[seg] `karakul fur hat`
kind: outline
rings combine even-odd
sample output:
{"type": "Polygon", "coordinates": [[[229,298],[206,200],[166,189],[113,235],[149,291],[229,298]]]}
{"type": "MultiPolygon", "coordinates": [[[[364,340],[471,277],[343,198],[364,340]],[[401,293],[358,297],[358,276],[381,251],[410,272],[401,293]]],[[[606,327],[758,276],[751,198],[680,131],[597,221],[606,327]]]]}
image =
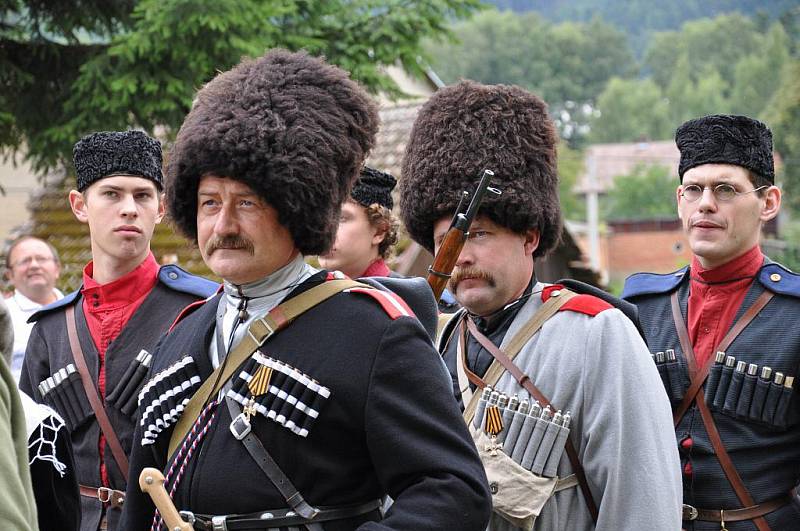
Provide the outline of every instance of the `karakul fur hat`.
{"type": "Polygon", "coordinates": [[[759,121],[745,116],[729,115],[710,115],[685,122],[677,129],[675,139],[681,155],[679,166],[679,176],[681,181],[685,172],[696,166],[712,163],[721,163],[741,166],[758,174],[774,184],[774,166],[772,148],[772,133],[766,125],[759,121]]]}
{"type": "Polygon", "coordinates": [[[83,137],[73,147],[73,163],[76,171],[77,189],[82,192],[97,180],[114,175],[127,175],[140,176],[153,181],[159,190],[163,190],[162,159],[161,143],[140,131],[131,130],[120,132],[96,132],[83,137]]]}
{"type": "Polygon", "coordinates": [[[364,90],[342,70],[308,54],[276,49],[257,59],[244,61],[229,71],[220,74],[201,89],[178,134],[167,164],[166,189],[168,209],[177,226],[186,235],[196,241],[197,190],[201,176],[208,175],[232,178],[245,183],[277,211],[280,223],[287,228],[299,250],[306,255],[323,253],[333,244],[342,202],[348,197],[349,190],[373,144],[379,121],[376,105],[364,90]]]}
{"type": "Polygon", "coordinates": [[[391,210],[393,207],[393,199],[391,193],[397,182],[395,178],[391,174],[366,166],[361,171],[360,175],[353,187],[351,194],[352,199],[363,206],[367,207],[376,203],[391,210]]]}
{"type": "Polygon", "coordinates": [[[547,114],[547,106],[539,97],[516,86],[485,85],[470,81],[463,81],[455,85],[438,90],[420,110],[413,127],[403,162],[400,184],[400,215],[411,237],[430,252],[434,249],[433,226],[441,217],[453,215],[463,190],[473,192],[485,168],[495,173],[490,186],[501,189],[503,195],[486,194],[479,212],[498,224],[518,233],[531,229],[539,229],[540,241],[534,256],[543,256],[557,244],[561,230],[556,153],[558,137],[554,124],[547,114]]]}

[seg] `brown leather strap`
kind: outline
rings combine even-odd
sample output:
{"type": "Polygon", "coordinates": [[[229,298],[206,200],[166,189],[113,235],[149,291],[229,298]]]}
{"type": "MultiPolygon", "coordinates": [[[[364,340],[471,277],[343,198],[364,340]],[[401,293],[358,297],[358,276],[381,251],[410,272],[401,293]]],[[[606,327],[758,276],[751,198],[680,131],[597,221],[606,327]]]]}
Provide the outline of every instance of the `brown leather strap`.
{"type": "Polygon", "coordinates": [[[79,340],[76,326],[74,305],[69,305],[66,310],[67,331],[70,345],[77,370],[80,376],[86,394],[96,418],[98,424],[108,443],[114,458],[126,482],[128,481],[129,469],[128,459],[112,426],[88,369],[84,355],[79,340]]]}
{"type": "Polygon", "coordinates": [[[695,508],[689,505],[683,505],[683,519],[691,521],[695,520],[716,522],[741,521],[752,520],[770,513],[790,503],[791,503],[791,494],[786,494],[779,497],[760,504],[738,509],[725,510],[715,509],[715,510],[695,508]]]}
{"type": "MultiPolygon", "coordinates": [[[[476,339],[515,379],[525,389],[545,407],[549,405],[552,409],[556,409],[533,383],[528,376],[519,369],[508,356],[487,337],[479,331],[473,321],[465,315],[466,325],[469,331],[476,339]]],[[[571,438],[567,438],[565,449],[585,500],[587,508],[596,525],[598,519],[598,509],[588,485],[585,473],[571,438]]]]}
{"type": "MultiPolygon", "coordinates": [[[[708,375],[710,368],[714,361],[714,356],[710,357],[698,372],[695,358],[688,332],[681,313],[677,292],[674,292],[671,297],[672,314],[683,350],[688,363],[691,381],[690,385],[681,402],[674,413],[673,420],[676,427],[691,405],[695,397],[702,387],[708,375]]],[[[754,303],[731,328],[714,351],[726,351],[730,344],[767,304],[775,296],[772,292],[765,290],[754,303]]]]}
{"type": "Polygon", "coordinates": [[[460,330],[459,340],[461,343],[461,354],[459,361],[462,365],[465,374],[468,380],[479,389],[483,389],[487,385],[486,382],[469,369],[464,358],[466,350],[466,339],[468,332],[466,326],[466,322],[469,320],[466,314],[465,314],[461,321],[459,332],[460,330]]]}
{"type": "MultiPolygon", "coordinates": [[[[707,433],[718,460],[735,493],[744,507],[751,507],[756,505],[734,465],[722,441],[711,412],[705,402],[703,394],[699,390],[707,376],[711,360],[710,358],[702,369],[698,369],[695,357],[686,326],[682,316],[678,302],[677,291],[671,295],[673,315],[682,349],[687,359],[692,377],[692,384],[690,389],[695,388],[693,399],[697,405],[707,433]]],[[[773,297],[771,292],[765,291],[732,328],[719,345],[719,350],[726,349],[733,340],[769,301],[773,297]]],[[[770,527],[762,516],[753,518],[753,522],[760,531],[770,531],[770,527]]],[[[685,410],[679,418],[677,412],[673,419],[676,428],[685,410]]],[[[684,402],[691,396],[688,392],[684,398],[684,402]]]]}
{"type": "Polygon", "coordinates": [[[125,492],[104,487],[91,487],[83,485],[79,485],[80,495],[97,499],[104,503],[108,503],[113,507],[122,508],[125,498],[125,492]]]}

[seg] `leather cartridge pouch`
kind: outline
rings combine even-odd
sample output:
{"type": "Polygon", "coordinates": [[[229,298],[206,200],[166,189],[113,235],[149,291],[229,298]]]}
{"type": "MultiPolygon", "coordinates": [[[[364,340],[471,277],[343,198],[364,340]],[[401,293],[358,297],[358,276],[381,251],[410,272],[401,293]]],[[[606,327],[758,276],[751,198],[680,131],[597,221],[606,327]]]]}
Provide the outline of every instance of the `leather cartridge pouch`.
{"type": "Polygon", "coordinates": [[[492,451],[490,437],[480,429],[475,429],[470,422],[469,429],[474,440],[486,472],[492,494],[493,511],[515,526],[527,531],[532,531],[536,519],[547,501],[558,491],[578,485],[574,474],[564,479],[543,477],[532,473],[515,462],[501,450],[492,451]]]}

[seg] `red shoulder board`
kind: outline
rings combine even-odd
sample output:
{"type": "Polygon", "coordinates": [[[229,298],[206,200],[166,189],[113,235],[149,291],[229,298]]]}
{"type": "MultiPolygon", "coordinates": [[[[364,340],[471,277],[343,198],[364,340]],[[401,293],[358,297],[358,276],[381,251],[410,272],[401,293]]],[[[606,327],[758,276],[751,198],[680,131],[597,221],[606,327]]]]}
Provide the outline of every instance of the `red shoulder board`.
{"type": "MultiPolygon", "coordinates": [[[[585,314],[591,316],[595,316],[604,310],[613,309],[612,305],[601,299],[588,294],[579,294],[572,298],[559,308],[559,311],[571,311],[585,314]]],[[[542,301],[545,302],[557,291],[563,290],[564,286],[556,284],[544,288],[542,292],[542,301]]]]}
{"type": "Polygon", "coordinates": [[[367,295],[371,297],[380,304],[383,309],[392,320],[396,319],[403,316],[408,316],[415,317],[414,313],[402,298],[393,293],[376,289],[355,287],[343,291],[350,293],[357,293],[367,295]]]}
{"type": "MultiPolygon", "coordinates": [[[[181,310],[173,322],[170,326],[168,333],[172,331],[179,322],[199,308],[210,299],[202,299],[189,304],[181,310]]],[[[218,293],[224,288],[221,284],[216,293],[218,293]]]]}

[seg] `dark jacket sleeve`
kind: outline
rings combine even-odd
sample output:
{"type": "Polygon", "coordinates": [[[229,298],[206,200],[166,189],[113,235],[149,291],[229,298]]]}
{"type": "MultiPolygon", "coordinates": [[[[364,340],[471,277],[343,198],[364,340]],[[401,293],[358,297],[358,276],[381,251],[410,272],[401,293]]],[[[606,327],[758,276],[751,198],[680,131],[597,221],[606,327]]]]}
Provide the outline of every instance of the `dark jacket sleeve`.
{"type": "Polygon", "coordinates": [[[39,403],[43,403],[43,399],[37,388],[40,382],[50,376],[49,357],[48,346],[42,334],[42,326],[38,321],[34,326],[28,340],[24,361],[20,377],[19,388],[39,403]]]}
{"type": "Polygon", "coordinates": [[[453,395],[451,383],[438,354],[431,345],[421,326],[406,317],[392,322],[385,331],[372,370],[365,414],[367,442],[375,468],[384,487],[394,501],[383,522],[367,523],[359,529],[371,530],[398,529],[432,530],[451,529],[484,531],[491,512],[491,498],[484,470],[453,395]]]}

